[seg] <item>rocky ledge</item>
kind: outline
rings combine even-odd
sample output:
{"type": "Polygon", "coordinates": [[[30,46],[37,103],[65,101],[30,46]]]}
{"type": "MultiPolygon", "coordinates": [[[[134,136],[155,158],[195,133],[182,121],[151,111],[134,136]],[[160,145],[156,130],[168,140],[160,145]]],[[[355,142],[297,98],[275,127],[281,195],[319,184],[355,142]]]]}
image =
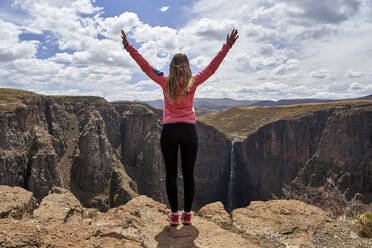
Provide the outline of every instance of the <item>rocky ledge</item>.
{"type": "Polygon", "coordinates": [[[252,201],[249,206],[233,210],[230,214],[225,211],[221,202],[217,202],[206,205],[193,215],[193,225],[185,226],[181,224],[176,227],[169,226],[164,216],[169,210],[166,206],[146,196],[141,195],[131,200],[127,203],[111,209],[104,214],[95,209],[83,208],[80,203],[70,191],[54,186],[38,206],[31,192],[19,187],[0,186],[0,247],[150,247],[263,247],[372,247],[372,240],[359,238],[350,220],[333,219],[319,208],[293,200],[252,201]]]}

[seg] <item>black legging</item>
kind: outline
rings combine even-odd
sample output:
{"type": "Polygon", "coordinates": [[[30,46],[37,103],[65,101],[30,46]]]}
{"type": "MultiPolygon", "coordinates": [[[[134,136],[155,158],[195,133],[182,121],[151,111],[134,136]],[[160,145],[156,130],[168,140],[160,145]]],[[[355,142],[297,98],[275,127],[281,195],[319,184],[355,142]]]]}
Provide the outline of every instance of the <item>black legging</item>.
{"type": "Polygon", "coordinates": [[[161,148],[165,164],[166,172],[166,188],[169,202],[172,212],[178,212],[177,179],[178,168],[177,166],[178,150],[180,146],[181,156],[181,162],[184,185],[184,211],[189,212],[191,209],[194,196],[194,177],[193,173],[197,152],[198,141],[195,124],[183,123],[171,123],[167,124],[163,124],[163,127],[161,135],[161,148]]]}

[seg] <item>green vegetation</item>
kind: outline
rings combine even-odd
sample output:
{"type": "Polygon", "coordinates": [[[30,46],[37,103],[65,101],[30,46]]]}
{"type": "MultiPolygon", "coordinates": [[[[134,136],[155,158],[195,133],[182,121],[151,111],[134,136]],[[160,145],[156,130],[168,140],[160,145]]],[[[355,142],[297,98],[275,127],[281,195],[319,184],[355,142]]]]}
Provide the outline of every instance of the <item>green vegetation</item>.
{"type": "MultiPolygon", "coordinates": [[[[3,110],[8,110],[15,106],[22,104],[22,99],[28,97],[42,96],[46,97],[46,96],[23,90],[7,88],[0,88],[0,111],[3,110]]],[[[77,103],[81,102],[94,103],[108,103],[104,98],[96,96],[68,96],[61,95],[57,96],[48,96],[57,99],[61,99],[64,101],[68,103],[77,103]]]]}
{"type": "Polygon", "coordinates": [[[370,212],[365,212],[355,218],[354,224],[357,229],[360,236],[366,238],[372,238],[372,213],[370,212]]]}
{"type": "Polygon", "coordinates": [[[12,106],[17,106],[15,105],[21,104],[21,99],[25,97],[38,96],[38,94],[28,91],[15,89],[5,88],[0,88],[0,111],[11,109],[12,106]]]}
{"type": "Polygon", "coordinates": [[[372,100],[346,100],[344,101],[322,103],[314,103],[290,105],[262,106],[252,106],[236,107],[220,111],[215,111],[199,116],[198,120],[214,127],[225,134],[229,138],[236,137],[245,138],[247,135],[256,131],[261,127],[271,122],[283,119],[295,118],[308,115],[318,111],[330,110],[336,108],[346,108],[351,106],[356,108],[367,105],[372,106],[372,100]]]}
{"type": "Polygon", "coordinates": [[[78,103],[82,102],[93,103],[108,103],[104,98],[96,96],[72,96],[62,95],[58,95],[56,96],[49,96],[51,97],[59,99],[61,99],[66,102],[69,103],[78,103]]]}
{"type": "Polygon", "coordinates": [[[38,94],[28,91],[15,89],[5,88],[0,88],[0,102],[11,101],[16,100],[22,97],[33,96],[37,96],[38,94]]]}

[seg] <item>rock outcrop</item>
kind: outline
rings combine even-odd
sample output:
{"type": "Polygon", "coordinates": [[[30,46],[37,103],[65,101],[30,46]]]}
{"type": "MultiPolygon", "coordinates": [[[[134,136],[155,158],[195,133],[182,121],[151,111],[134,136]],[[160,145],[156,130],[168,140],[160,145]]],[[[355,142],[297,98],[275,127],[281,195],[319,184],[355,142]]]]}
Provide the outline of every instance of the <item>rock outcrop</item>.
{"type": "Polygon", "coordinates": [[[78,224],[82,222],[84,210],[77,198],[73,194],[67,190],[62,188],[54,187],[50,191],[48,195],[44,197],[39,207],[35,210],[33,214],[33,218],[35,218],[42,223],[46,224],[53,223],[78,223],[78,224]]]}
{"type": "Polygon", "coordinates": [[[5,218],[22,219],[24,216],[31,215],[37,206],[37,202],[32,193],[20,187],[0,186],[0,218],[5,218]]]}
{"type": "Polygon", "coordinates": [[[272,200],[267,202],[259,201],[252,201],[248,207],[234,209],[229,215],[224,211],[221,204],[217,203],[209,204],[198,211],[199,215],[204,218],[217,224],[226,230],[236,233],[245,238],[253,241],[260,247],[368,247],[372,240],[363,239],[359,238],[353,225],[351,220],[333,219],[319,208],[294,200],[272,200]]]}
{"type": "Polygon", "coordinates": [[[96,207],[103,211],[113,206],[123,204],[137,195],[136,184],[126,175],[124,167],[115,154],[121,140],[117,136],[120,124],[118,116],[112,105],[101,98],[95,97],[54,97],[39,95],[31,95],[23,96],[23,92],[9,89],[1,89],[0,128],[0,184],[22,187],[33,192],[36,199],[40,202],[54,186],[63,187],[72,191],[85,206],[96,207]],[[2,98],[7,99],[7,94],[15,95],[20,94],[11,100],[3,101],[2,98]]]}
{"type": "MultiPolygon", "coordinates": [[[[230,247],[234,248],[247,247],[305,247],[346,247],[368,247],[372,246],[372,240],[358,237],[350,220],[337,220],[333,219],[320,209],[298,201],[276,200],[265,202],[253,202],[248,207],[236,209],[230,214],[224,210],[221,202],[213,203],[205,206],[193,215],[193,225],[185,226],[181,224],[176,227],[170,226],[165,217],[166,213],[170,210],[163,204],[143,195],[136,197],[125,204],[111,209],[104,213],[83,208],[73,194],[62,188],[55,188],[43,200],[39,208],[35,210],[33,215],[24,216],[21,220],[16,220],[10,217],[0,219],[0,247],[135,247],[158,248],[177,247],[230,247]]],[[[9,194],[18,194],[7,187],[0,186],[0,190],[9,194]]],[[[0,201],[0,210],[4,203],[0,201]]]]}

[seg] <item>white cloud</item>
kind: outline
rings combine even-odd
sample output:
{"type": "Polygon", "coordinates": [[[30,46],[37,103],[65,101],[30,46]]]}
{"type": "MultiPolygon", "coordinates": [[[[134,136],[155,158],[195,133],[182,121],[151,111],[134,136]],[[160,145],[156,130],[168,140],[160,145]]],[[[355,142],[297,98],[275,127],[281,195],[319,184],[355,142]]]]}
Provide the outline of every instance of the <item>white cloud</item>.
{"type": "Polygon", "coordinates": [[[134,69],[138,67],[135,64],[130,58],[127,52],[123,51],[121,43],[106,39],[102,40],[95,40],[95,45],[92,47],[90,47],[83,51],[77,51],[71,54],[67,53],[57,53],[51,60],[58,62],[62,62],[71,63],[75,66],[84,66],[97,65],[109,67],[116,66],[134,69]]]}
{"type": "Polygon", "coordinates": [[[336,0],[320,1],[310,0],[306,1],[286,0],[280,0],[288,4],[288,15],[292,18],[295,23],[301,24],[306,26],[310,24],[319,24],[326,23],[339,24],[347,20],[357,14],[359,10],[360,5],[360,1],[356,0],[336,0]]]}
{"type": "Polygon", "coordinates": [[[280,65],[274,69],[274,73],[277,74],[282,75],[292,71],[298,70],[299,68],[299,61],[295,59],[289,59],[289,60],[285,62],[286,63],[280,65]]]}
{"type": "MultiPolygon", "coordinates": [[[[293,52],[293,51],[286,48],[277,48],[275,47],[271,44],[266,44],[268,45],[263,45],[258,48],[255,52],[255,54],[251,57],[250,61],[250,65],[254,70],[261,69],[267,67],[274,67],[282,65],[286,61],[287,61],[293,52]]],[[[289,60],[293,62],[297,60],[289,60]]]]}
{"type": "Polygon", "coordinates": [[[0,29],[2,33],[0,37],[0,62],[10,62],[22,58],[31,58],[36,54],[39,43],[38,41],[20,41],[19,36],[22,32],[22,27],[8,22],[6,22],[0,19],[0,29]]]}
{"type": "Polygon", "coordinates": [[[56,38],[60,49],[84,50],[97,36],[97,31],[94,18],[86,17],[82,17],[81,14],[94,14],[101,10],[101,8],[94,7],[90,0],[69,0],[65,1],[59,0],[17,0],[12,4],[16,8],[20,8],[28,13],[27,26],[30,30],[34,30],[39,33],[45,31],[51,32],[56,38]]]}
{"type": "Polygon", "coordinates": [[[364,88],[362,84],[361,86],[361,84],[357,82],[353,82],[348,89],[350,91],[362,90],[364,88]]]}
{"type": "Polygon", "coordinates": [[[325,78],[329,76],[329,70],[325,69],[323,70],[315,71],[311,72],[310,76],[313,78],[320,79],[321,79],[325,78]]]}
{"type": "Polygon", "coordinates": [[[226,36],[231,30],[237,26],[236,21],[228,19],[221,20],[220,18],[213,19],[211,18],[202,18],[194,20],[185,27],[182,31],[190,35],[195,35],[203,39],[223,41],[226,37],[226,36]]]}
{"type": "MultiPolygon", "coordinates": [[[[14,0],[13,7],[17,7],[26,10],[30,14],[36,16],[41,16],[39,12],[49,6],[52,8],[63,9],[74,12],[84,14],[93,14],[103,9],[102,8],[94,7],[91,0],[14,0]]],[[[47,12],[43,14],[48,15],[47,12]]]]}
{"type": "Polygon", "coordinates": [[[211,58],[203,55],[200,55],[200,56],[193,58],[190,62],[191,65],[194,65],[200,68],[202,68],[208,65],[211,60],[211,58]]]}
{"type": "Polygon", "coordinates": [[[266,82],[262,84],[261,84],[256,88],[259,90],[264,91],[268,91],[268,92],[272,91],[277,92],[277,91],[281,91],[288,87],[289,86],[283,83],[276,83],[270,82],[266,82]]]}
{"type": "Polygon", "coordinates": [[[159,9],[163,12],[164,12],[168,10],[169,8],[169,6],[164,6],[159,9]]]}
{"type": "Polygon", "coordinates": [[[357,78],[361,77],[365,75],[365,73],[360,71],[354,71],[353,69],[349,69],[346,73],[345,77],[350,78],[357,78]]]}
{"type": "Polygon", "coordinates": [[[266,28],[261,25],[257,25],[252,23],[244,24],[241,28],[242,33],[246,35],[248,38],[257,40],[258,41],[272,41],[279,40],[281,35],[277,32],[279,31],[275,29],[266,28]]]}
{"type": "Polygon", "coordinates": [[[136,26],[143,25],[136,14],[132,12],[125,12],[118,16],[111,17],[105,18],[97,18],[98,22],[98,31],[99,33],[107,38],[114,40],[119,41],[121,40],[121,36],[120,31],[122,29],[126,32],[132,31],[136,26]]]}
{"type": "Polygon", "coordinates": [[[120,33],[120,29],[125,29],[130,42],[135,44],[140,53],[155,67],[166,72],[173,54],[180,52],[186,53],[192,65],[202,68],[207,65],[216,54],[226,39],[226,35],[235,27],[240,31],[240,38],[231,50],[218,70],[209,80],[198,89],[197,97],[234,97],[240,99],[274,99],[294,97],[310,97],[337,98],[357,96],[370,90],[367,77],[362,77],[370,72],[372,36],[370,30],[372,7],[368,0],[362,0],[360,5],[354,0],[332,0],[323,3],[313,0],[300,1],[288,0],[275,1],[269,0],[257,1],[236,0],[232,1],[216,0],[199,0],[188,11],[192,18],[179,29],[162,26],[154,26],[141,20],[136,13],[126,12],[114,17],[104,17],[102,13],[103,9],[95,7],[93,0],[15,0],[13,6],[25,13],[22,25],[0,20],[1,31],[7,34],[0,37],[0,82],[7,82],[8,86],[17,86],[40,92],[80,94],[96,93],[110,100],[128,99],[135,100],[162,98],[161,88],[140,77],[137,84],[132,83],[140,69],[122,48],[120,33]],[[19,35],[30,33],[48,35],[48,44],[57,45],[61,50],[49,59],[37,59],[37,50],[47,45],[37,41],[19,41],[19,35]],[[348,78],[358,78],[358,82],[349,85],[348,78]]]}
{"type": "Polygon", "coordinates": [[[352,92],[359,91],[364,93],[362,94],[368,95],[366,94],[371,94],[372,89],[372,85],[370,84],[363,84],[358,82],[355,82],[351,83],[348,89],[348,91],[352,92]]]}

